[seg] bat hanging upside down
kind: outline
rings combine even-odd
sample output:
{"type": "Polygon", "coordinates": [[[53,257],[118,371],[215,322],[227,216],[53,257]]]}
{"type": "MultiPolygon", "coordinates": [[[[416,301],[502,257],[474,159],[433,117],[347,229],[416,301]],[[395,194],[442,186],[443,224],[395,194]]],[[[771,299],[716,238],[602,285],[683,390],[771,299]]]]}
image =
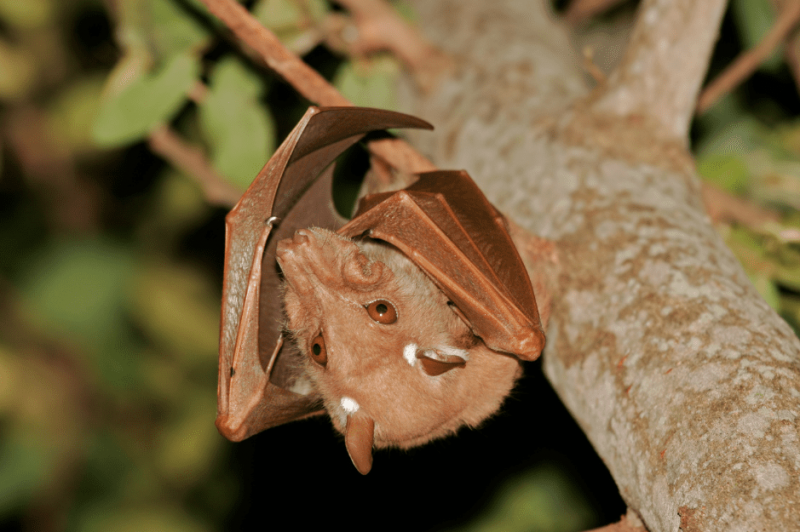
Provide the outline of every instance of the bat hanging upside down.
{"type": "Polygon", "coordinates": [[[220,350],[217,429],[235,442],[271,427],[326,412],[342,435],[354,466],[365,475],[371,468],[373,447],[412,447],[455,432],[460,426],[475,426],[498,410],[521,371],[520,360],[535,360],[545,343],[531,282],[511,239],[504,220],[464,171],[438,171],[421,174],[416,182],[403,190],[365,196],[352,220],[343,224],[335,213],[331,199],[332,161],[368,131],[396,127],[431,127],[417,118],[371,108],[311,108],[269,161],[228,216],[220,350]]]}
{"type": "Polygon", "coordinates": [[[368,473],[372,463],[372,447],[413,447],[456,431],[461,425],[475,426],[498,410],[522,370],[516,357],[495,353],[474,335],[442,291],[406,256],[388,244],[372,240],[354,241],[323,228],[297,230],[293,238],[278,242],[277,258],[286,280],[284,299],[289,331],[306,361],[306,373],[321,396],[335,428],[345,435],[347,449],[358,471],[368,473]]]}

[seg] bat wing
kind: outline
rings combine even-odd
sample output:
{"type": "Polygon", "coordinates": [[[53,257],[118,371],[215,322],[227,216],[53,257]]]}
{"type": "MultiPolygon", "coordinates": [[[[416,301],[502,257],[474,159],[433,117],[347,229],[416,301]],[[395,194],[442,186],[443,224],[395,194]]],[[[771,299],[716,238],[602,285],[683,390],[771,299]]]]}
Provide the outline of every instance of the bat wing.
{"type": "Polygon", "coordinates": [[[489,202],[467,173],[462,171],[435,171],[421,174],[418,181],[404,190],[367,196],[361,202],[355,217],[338,231],[351,238],[363,235],[386,241],[399,249],[424,271],[450,299],[477,336],[491,349],[515,355],[524,360],[533,360],[539,356],[545,341],[533,291],[528,274],[506,228],[504,218],[489,202]]]}
{"type": "Polygon", "coordinates": [[[319,396],[303,393],[295,384],[296,375],[291,371],[293,355],[290,345],[284,346],[281,336],[282,319],[278,272],[275,266],[274,254],[277,241],[292,235],[297,228],[315,226],[334,229],[342,225],[332,206],[331,190],[332,168],[322,172],[340,154],[370,131],[398,127],[433,128],[427,122],[411,116],[382,110],[350,107],[334,108],[311,107],[255,178],[252,184],[226,218],[226,240],[220,341],[217,427],[222,434],[233,441],[239,441],[272,426],[320,413],[322,409],[319,396]]]}

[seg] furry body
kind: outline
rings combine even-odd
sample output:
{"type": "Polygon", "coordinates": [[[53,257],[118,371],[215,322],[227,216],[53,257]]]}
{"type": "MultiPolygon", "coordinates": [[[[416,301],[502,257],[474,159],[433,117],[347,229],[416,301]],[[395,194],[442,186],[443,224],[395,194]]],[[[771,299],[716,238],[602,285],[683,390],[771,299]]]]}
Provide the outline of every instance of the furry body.
{"type": "Polygon", "coordinates": [[[322,397],[335,429],[346,435],[349,419],[357,416],[374,421],[374,446],[410,448],[453,433],[463,425],[474,427],[497,411],[522,371],[518,359],[488,349],[451,307],[447,298],[428,276],[400,252],[388,245],[369,240],[353,241],[327,230],[315,228],[298,230],[293,237],[278,243],[277,258],[285,277],[284,304],[288,329],[304,357],[306,374],[322,397]],[[396,321],[382,324],[373,317],[377,301],[379,310],[396,311],[396,321]]]}

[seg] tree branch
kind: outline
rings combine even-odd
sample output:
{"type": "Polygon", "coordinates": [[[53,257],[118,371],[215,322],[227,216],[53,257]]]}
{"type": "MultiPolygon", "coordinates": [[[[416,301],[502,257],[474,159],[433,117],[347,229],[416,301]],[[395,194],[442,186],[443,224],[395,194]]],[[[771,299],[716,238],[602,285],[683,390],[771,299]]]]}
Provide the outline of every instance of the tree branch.
{"type": "Polygon", "coordinates": [[[685,142],[691,120],[694,114],[695,104],[718,33],[718,28],[726,4],[726,0],[644,0],[640,6],[636,24],[632,33],[625,55],[606,85],[597,96],[593,104],[594,112],[615,114],[619,116],[637,115],[653,121],[653,126],[659,129],[660,136],[685,142]]]}
{"type": "Polygon", "coordinates": [[[231,208],[237,203],[242,193],[217,173],[209,163],[202,150],[185,142],[167,126],[160,126],[149,135],[148,142],[150,149],[190,177],[196,180],[201,187],[208,203],[231,208]]]}

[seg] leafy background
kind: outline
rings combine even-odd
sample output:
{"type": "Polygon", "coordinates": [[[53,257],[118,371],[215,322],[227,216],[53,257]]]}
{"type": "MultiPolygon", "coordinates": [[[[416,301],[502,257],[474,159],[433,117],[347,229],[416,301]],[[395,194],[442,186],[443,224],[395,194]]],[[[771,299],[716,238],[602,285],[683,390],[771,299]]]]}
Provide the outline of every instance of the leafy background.
{"type": "MultiPolygon", "coordinates": [[[[483,428],[409,452],[378,452],[373,473],[363,478],[354,471],[339,439],[323,418],[276,428],[237,445],[227,442],[214,429],[217,349],[225,209],[208,204],[196,182],[151,152],[147,137],[164,123],[204,154],[231,185],[243,190],[308,105],[239,47],[197,0],[0,0],[0,526],[3,530],[186,531],[263,528],[283,518],[304,529],[337,522],[352,508],[367,524],[392,529],[571,531],[611,522],[625,509],[606,470],[533,363],[504,411],[483,428]]],[[[754,76],[695,122],[692,135],[700,173],[711,183],[775,215],[767,224],[718,223],[719,229],[766,300],[797,330],[800,319],[800,100],[782,49],[776,51],[754,76]]],[[[247,3],[259,19],[358,105],[392,108],[399,65],[392,57],[351,57],[325,46],[325,21],[344,14],[324,0],[258,0],[247,3]]],[[[732,0],[714,58],[712,76],[764,35],[776,18],[769,0],[732,0]]],[[[603,43],[619,51],[636,6],[629,1],[579,28],[579,42],[603,43]]],[[[337,185],[351,198],[358,179],[344,174],[337,185]]],[[[413,12],[397,3],[403,15],[413,20],[413,12]]]]}

